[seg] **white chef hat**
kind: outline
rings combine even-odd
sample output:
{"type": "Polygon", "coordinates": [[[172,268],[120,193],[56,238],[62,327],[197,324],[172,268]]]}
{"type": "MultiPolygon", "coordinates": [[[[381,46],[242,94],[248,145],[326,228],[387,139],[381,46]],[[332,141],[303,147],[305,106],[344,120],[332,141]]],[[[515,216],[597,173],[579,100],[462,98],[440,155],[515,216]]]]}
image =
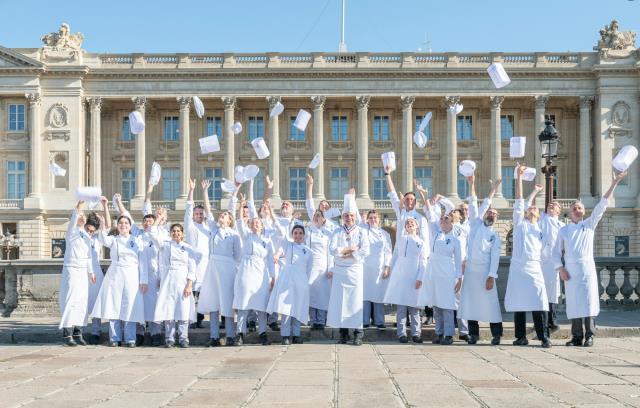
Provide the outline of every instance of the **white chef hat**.
{"type": "Polygon", "coordinates": [[[221,184],[221,190],[226,193],[231,193],[235,192],[236,188],[236,186],[234,182],[230,180],[226,179],[223,179],[223,181],[221,184]]]}
{"type": "Polygon", "coordinates": [[[620,172],[626,171],[631,165],[638,156],[638,152],[637,148],[631,145],[626,145],[620,150],[612,162],[613,167],[620,172]]]}
{"type": "Polygon", "coordinates": [[[449,108],[452,113],[454,113],[454,115],[457,115],[463,111],[463,105],[458,103],[457,103],[449,108]]]}
{"type": "Polygon", "coordinates": [[[511,158],[520,158],[525,156],[526,137],[517,136],[510,138],[510,148],[509,153],[511,158]]]}
{"type": "Polygon", "coordinates": [[[55,176],[59,176],[63,177],[65,176],[67,171],[56,163],[50,163],[49,166],[49,172],[50,172],[55,176]]]}
{"type": "Polygon", "coordinates": [[[350,213],[355,214],[359,211],[358,210],[354,194],[345,194],[344,197],[344,202],[342,214],[350,213]]]}
{"type": "Polygon", "coordinates": [[[139,134],[143,132],[145,128],[145,123],[144,119],[139,111],[135,110],[129,113],[129,124],[131,133],[135,134],[139,134]]]}
{"type": "Polygon", "coordinates": [[[413,138],[414,143],[420,148],[424,148],[426,145],[428,140],[425,134],[421,131],[418,131],[414,133],[413,138]]]}
{"type": "Polygon", "coordinates": [[[277,116],[281,114],[284,110],[284,106],[281,102],[277,102],[270,111],[270,115],[269,113],[270,118],[276,117],[277,116]]]}
{"type": "Polygon", "coordinates": [[[152,165],[152,166],[149,179],[149,184],[154,186],[158,184],[160,180],[161,176],[161,167],[158,163],[154,161],[152,165]]]}
{"type": "Polygon", "coordinates": [[[501,63],[493,63],[486,69],[493,83],[496,88],[501,88],[509,84],[511,81],[504,68],[501,63]]]}
{"type": "Polygon", "coordinates": [[[194,107],[194,109],[198,117],[201,118],[204,116],[205,110],[204,106],[202,102],[199,97],[193,95],[192,100],[194,107]]]}
{"type": "Polygon", "coordinates": [[[476,169],[476,164],[474,161],[468,160],[464,160],[460,162],[459,167],[459,173],[466,177],[472,176],[474,173],[476,169]]]}
{"type": "Polygon", "coordinates": [[[202,154],[206,154],[220,151],[220,146],[219,141],[217,135],[213,135],[209,136],[199,139],[200,148],[202,154]]]}
{"type": "Polygon", "coordinates": [[[427,112],[426,114],[421,121],[418,129],[421,132],[425,130],[428,125],[432,117],[432,112],[427,112]]]}
{"type": "Polygon", "coordinates": [[[244,167],[240,165],[239,165],[235,167],[234,174],[235,181],[238,183],[243,183],[248,180],[245,177],[244,167]]]}
{"type": "Polygon", "coordinates": [[[253,179],[259,174],[259,168],[255,165],[249,165],[244,168],[243,175],[246,181],[253,179]]]}
{"type": "Polygon", "coordinates": [[[251,141],[251,143],[255,151],[258,158],[259,159],[264,159],[268,157],[269,157],[270,153],[268,148],[263,138],[259,137],[251,141]]]}
{"type": "Polygon", "coordinates": [[[294,122],[294,126],[299,130],[304,132],[311,118],[311,114],[307,111],[303,109],[300,109],[296,118],[294,122]]]}
{"type": "Polygon", "coordinates": [[[234,134],[238,134],[242,132],[243,128],[241,122],[235,122],[232,127],[232,130],[234,134]]]}
{"type": "Polygon", "coordinates": [[[395,170],[396,168],[395,152],[386,152],[381,155],[382,162],[384,167],[389,167],[390,172],[395,170]]]}
{"type": "Polygon", "coordinates": [[[95,201],[99,202],[102,196],[102,192],[100,187],[89,186],[87,187],[81,187],[77,188],[76,193],[76,198],[78,201],[91,202],[95,202],[95,201]]]}
{"type": "Polygon", "coordinates": [[[438,203],[444,207],[445,214],[448,214],[455,209],[455,205],[449,199],[445,197],[441,197],[438,202],[438,203]]]}
{"type": "MultiPolygon", "coordinates": [[[[525,181],[531,181],[535,180],[536,174],[536,169],[532,167],[526,167],[523,174],[522,179],[525,181]]],[[[518,178],[517,177],[517,168],[518,167],[514,168],[514,179],[518,178]]]]}
{"type": "Polygon", "coordinates": [[[310,163],[308,167],[311,169],[313,169],[317,168],[320,163],[321,159],[321,157],[320,153],[316,153],[316,154],[310,163]]]}

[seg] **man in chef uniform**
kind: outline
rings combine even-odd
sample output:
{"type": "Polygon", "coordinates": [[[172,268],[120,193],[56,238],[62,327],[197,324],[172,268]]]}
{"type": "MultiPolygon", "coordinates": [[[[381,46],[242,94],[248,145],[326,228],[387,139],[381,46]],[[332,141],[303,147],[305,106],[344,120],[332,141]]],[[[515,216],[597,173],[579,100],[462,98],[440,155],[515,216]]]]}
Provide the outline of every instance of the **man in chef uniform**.
{"type": "Polygon", "coordinates": [[[554,262],[562,280],[565,281],[566,310],[567,318],[572,320],[572,337],[566,346],[577,346],[592,347],[595,333],[595,317],[599,314],[600,308],[599,292],[593,250],[594,232],[607,207],[609,198],[613,195],[614,189],[627,174],[627,170],[615,176],[609,188],[595,207],[590,217],[584,219],[585,211],[584,205],[577,200],[571,207],[570,217],[571,222],[560,229],[554,250],[554,262]]]}

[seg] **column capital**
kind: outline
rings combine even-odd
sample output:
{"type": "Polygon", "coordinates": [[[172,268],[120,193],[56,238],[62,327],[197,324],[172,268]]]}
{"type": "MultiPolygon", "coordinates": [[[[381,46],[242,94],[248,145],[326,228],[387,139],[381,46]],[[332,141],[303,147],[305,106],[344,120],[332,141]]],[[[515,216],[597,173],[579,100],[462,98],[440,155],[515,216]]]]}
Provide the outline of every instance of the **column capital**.
{"type": "Polygon", "coordinates": [[[102,97],[87,97],[89,98],[85,98],[85,100],[89,106],[91,110],[101,110],[101,108],[103,101],[102,97]]]}
{"type": "Polygon", "coordinates": [[[545,95],[535,95],[534,98],[535,108],[538,109],[545,109],[546,105],[547,104],[549,100],[549,96],[545,95]]]}
{"type": "Polygon", "coordinates": [[[140,111],[144,111],[146,107],[147,103],[147,99],[146,96],[139,96],[137,97],[133,97],[131,98],[134,104],[136,110],[140,111]]]}
{"type": "Polygon", "coordinates": [[[189,109],[191,101],[191,97],[183,96],[181,96],[176,98],[177,101],[179,105],[180,110],[183,111],[189,111],[189,109]]]}
{"type": "Polygon", "coordinates": [[[583,109],[590,109],[592,106],[594,102],[595,98],[594,96],[581,96],[580,99],[580,108],[583,109]]]}
{"type": "Polygon", "coordinates": [[[326,97],[324,96],[313,96],[310,98],[314,105],[314,110],[323,110],[326,101],[326,97]]]}
{"type": "Polygon", "coordinates": [[[451,108],[460,103],[460,96],[445,96],[445,103],[447,108],[451,108]]]}
{"type": "Polygon", "coordinates": [[[26,93],[25,96],[29,103],[31,107],[37,106],[41,106],[42,98],[41,100],[41,95],[38,91],[34,93],[26,93]]]}
{"type": "Polygon", "coordinates": [[[401,109],[404,111],[410,109],[412,109],[412,107],[415,101],[415,96],[411,95],[400,96],[400,101],[401,109]]]}
{"type": "Polygon", "coordinates": [[[237,102],[236,97],[232,96],[225,96],[221,98],[225,110],[233,110],[237,107],[237,102]]]}
{"type": "Polygon", "coordinates": [[[504,101],[505,97],[503,96],[491,96],[490,99],[490,106],[492,110],[501,108],[501,106],[504,101]]]}
{"type": "Polygon", "coordinates": [[[278,103],[281,103],[282,99],[280,96],[267,96],[266,99],[270,110],[271,109],[278,103]]]}
{"type": "Polygon", "coordinates": [[[357,109],[360,110],[367,110],[370,102],[370,96],[366,95],[356,96],[356,101],[357,109]]]}

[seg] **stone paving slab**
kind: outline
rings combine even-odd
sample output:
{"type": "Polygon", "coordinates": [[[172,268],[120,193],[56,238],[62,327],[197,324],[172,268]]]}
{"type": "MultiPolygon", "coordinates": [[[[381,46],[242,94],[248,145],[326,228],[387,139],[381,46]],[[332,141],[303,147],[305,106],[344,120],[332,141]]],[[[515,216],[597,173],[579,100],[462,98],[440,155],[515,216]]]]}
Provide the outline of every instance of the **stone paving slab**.
{"type": "Polygon", "coordinates": [[[471,346],[460,343],[450,346],[386,343],[366,344],[361,347],[329,343],[291,346],[251,346],[210,349],[195,347],[188,349],[83,347],[69,348],[58,345],[41,344],[0,345],[0,408],[149,407],[376,407],[577,407],[640,407],[640,365],[634,363],[634,356],[640,355],[640,337],[627,338],[598,338],[593,348],[573,348],[557,345],[545,350],[538,346],[516,347],[508,344],[495,347],[483,345],[471,346]]]}

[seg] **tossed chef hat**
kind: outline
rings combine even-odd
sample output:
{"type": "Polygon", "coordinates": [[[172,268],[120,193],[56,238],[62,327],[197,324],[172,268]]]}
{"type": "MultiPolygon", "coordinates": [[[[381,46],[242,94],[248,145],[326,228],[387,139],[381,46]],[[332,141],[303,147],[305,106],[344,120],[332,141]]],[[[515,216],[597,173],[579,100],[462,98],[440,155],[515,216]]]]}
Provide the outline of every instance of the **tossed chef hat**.
{"type": "Polygon", "coordinates": [[[511,158],[520,158],[525,156],[526,137],[517,136],[510,138],[510,148],[509,153],[511,158]]]}
{"type": "Polygon", "coordinates": [[[49,172],[53,174],[55,176],[65,176],[67,171],[56,163],[50,163],[49,166],[49,172]]]}
{"type": "MultiPolygon", "coordinates": [[[[526,167],[523,174],[522,179],[525,181],[532,181],[535,179],[536,173],[536,169],[532,167],[526,167]]],[[[514,179],[518,178],[517,177],[517,168],[518,167],[514,168],[514,179]]]]}
{"type": "Polygon", "coordinates": [[[193,95],[192,100],[195,111],[198,117],[201,118],[204,116],[205,110],[204,106],[202,102],[199,97],[193,95]]]}
{"type": "Polygon", "coordinates": [[[243,183],[248,180],[245,177],[244,167],[239,165],[235,167],[234,176],[236,182],[239,183],[243,183]]]}
{"type": "Polygon", "coordinates": [[[270,111],[270,115],[269,113],[270,118],[276,117],[277,116],[281,114],[284,110],[284,106],[281,102],[277,102],[270,111]]]}
{"type": "Polygon", "coordinates": [[[504,68],[501,63],[493,63],[486,69],[493,83],[496,88],[501,88],[509,84],[511,81],[504,68]]]}
{"type": "Polygon", "coordinates": [[[221,184],[221,190],[226,193],[231,193],[235,192],[236,188],[236,186],[234,182],[230,180],[226,179],[223,179],[223,181],[221,184]]]}
{"type": "Polygon", "coordinates": [[[259,159],[264,159],[268,157],[269,157],[270,153],[268,148],[263,138],[259,137],[251,141],[251,143],[258,158],[259,159]]]}
{"type": "Polygon", "coordinates": [[[442,197],[438,202],[440,204],[444,207],[444,215],[448,214],[455,209],[455,205],[447,198],[446,197],[442,197]]]}
{"type": "Polygon", "coordinates": [[[342,214],[349,213],[355,214],[359,211],[358,210],[354,194],[345,194],[344,197],[344,202],[342,214]]]}
{"type": "Polygon", "coordinates": [[[249,165],[244,168],[243,176],[244,175],[245,180],[250,180],[256,177],[259,173],[259,168],[255,165],[249,165]]]}
{"type": "Polygon", "coordinates": [[[76,199],[79,201],[91,202],[100,201],[102,194],[101,187],[94,187],[90,186],[88,187],[79,187],[76,191],[76,199]]]}
{"type": "Polygon", "coordinates": [[[389,171],[391,172],[395,170],[396,168],[396,164],[395,153],[393,152],[386,152],[381,155],[382,162],[384,167],[389,167],[389,171]]]}
{"type": "Polygon", "coordinates": [[[241,122],[235,122],[232,127],[232,130],[234,134],[238,134],[242,132],[243,128],[241,122]]]}
{"type": "Polygon", "coordinates": [[[129,124],[131,133],[135,134],[139,134],[143,132],[145,128],[145,123],[144,119],[139,111],[135,110],[129,114],[129,124]]]}
{"type": "Polygon", "coordinates": [[[631,145],[626,145],[620,150],[612,162],[613,167],[620,172],[626,171],[631,165],[638,156],[638,152],[637,148],[631,145]]]}
{"type": "Polygon", "coordinates": [[[313,169],[317,168],[320,163],[321,159],[321,157],[320,153],[316,153],[316,154],[310,163],[308,167],[308,168],[313,169]]]}
{"type": "Polygon", "coordinates": [[[463,111],[463,105],[458,103],[449,108],[451,112],[455,115],[457,115],[463,111]]]}
{"type": "Polygon", "coordinates": [[[311,118],[311,114],[307,111],[302,109],[300,109],[296,118],[294,122],[294,126],[301,131],[304,132],[311,118]]]}
{"type": "Polygon", "coordinates": [[[152,166],[149,179],[149,184],[154,186],[158,184],[160,180],[161,176],[161,167],[158,163],[154,161],[152,165],[152,166]]]}
{"type": "Polygon", "coordinates": [[[199,139],[200,148],[202,154],[206,154],[220,151],[220,146],[219,141],[217,135],[213,135],[209,136],[199,139]]]}
{"type": "Polygon", "coordinates": [[[432,112],[427,112],[426,114],[421,121],[418,129],[421,132],[425,130],[428,125],[432,117],[432,112]]]}
{"type": "Polygon", "coordinates": [[[414,133],[413,138],[414,143],[420,148],[424,148],[426,145],[428,140],[425,134],[421,131],[418,131],[414,133]]]}
{"type": "Polygon", "coordinates": [[[466,177],[472,176],[474,173],[476,169],[476,164],[474,161],[468,160],[464,160],[460,162],[459,167],[459,173],[466,177]]]}

